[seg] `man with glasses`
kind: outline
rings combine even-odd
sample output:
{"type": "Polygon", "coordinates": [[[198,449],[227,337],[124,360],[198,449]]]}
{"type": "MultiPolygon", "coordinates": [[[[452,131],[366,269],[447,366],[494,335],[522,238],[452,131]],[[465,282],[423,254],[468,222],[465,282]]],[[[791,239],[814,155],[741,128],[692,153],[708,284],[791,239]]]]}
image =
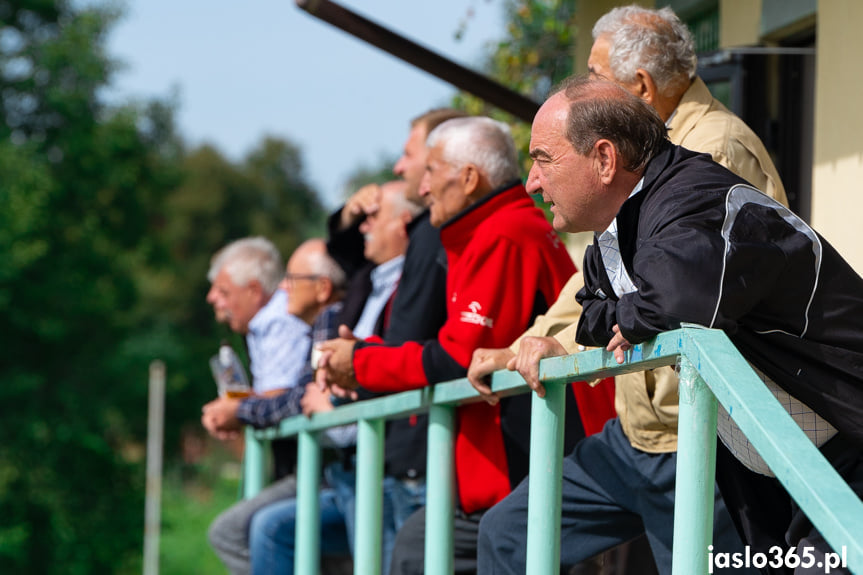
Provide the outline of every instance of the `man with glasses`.
{"type": "MultiPolygon", "coordinates": [[[[281,341],[275,360],[277,369],[294,370],[293,386],[276,396],[259,395],[244,399],[230,398],[219,398],[203,406],[202,423],[214,437],[225,440],[237,437],[244,424],[264,426],[300,412],[299,403],[304,391],[302,384],[312,379],[312,372],[309,362],[311,340],[325,340],[335,332],[345,285],[345,274],[327,253],[325,242],[321,239],[312,239],[301,244],[295,251],[288,262],[286,274],[279,284],[280,313],[287,318],[289,313],[297,325],[292,333],[300,342],[281,341]]],[[[295,496],[296,487],[295,477],[288,473],[252,499],[238,502],[218,516],[210,526],[209,539],[212,546],[232,574],[250,573],[248,533],[251,518],[256,511],[275,501],[295,496]]],[[[214,286],[208,298],[217,310],[229,308],[221,299],[224,292],[220,283],[224,278],[221,270],[216,272],[214,286]]],[[[292,468],[295,464],[296,456],[294,449],[285,457],[292,468]]],[[[263,337],[273,337],[275,331],[263,329],[263,337]]],[[[218,255],[213,264],[219,264],[218,255]]],[[[226,265],[225,273],[231,269],[226,265]]]]}

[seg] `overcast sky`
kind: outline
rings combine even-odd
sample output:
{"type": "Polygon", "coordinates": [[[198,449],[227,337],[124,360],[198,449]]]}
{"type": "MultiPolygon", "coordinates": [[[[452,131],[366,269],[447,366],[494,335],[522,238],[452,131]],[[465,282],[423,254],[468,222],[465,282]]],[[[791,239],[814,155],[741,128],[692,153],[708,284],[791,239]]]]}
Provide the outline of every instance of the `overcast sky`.
{"type": "MultiPolygon", "coordinates": [[[[177,95],[179,128],[189,144],[212,143],[231,159],[239,160],[267,134],[289,139],[301,147],[308,180],[319,190],[325,203],[332,208],[342,195],[341,185],[357,166],[378,164],[382,156],[397,156],[407,134],[410,118],[431,108],[448,104],[455,88],[303,12],[292,0],[127,0],[126,15],[109,36],[109,51],[126,64],[109,95],[119,99],[177,95]]],[[[342,5],[468,67],[478,70],[490,43],[499,40],[504,32],[502,0],[337,0],[342,5]],[[453,36],[469,13],[471,18],[460,42],[453,36]]]]}

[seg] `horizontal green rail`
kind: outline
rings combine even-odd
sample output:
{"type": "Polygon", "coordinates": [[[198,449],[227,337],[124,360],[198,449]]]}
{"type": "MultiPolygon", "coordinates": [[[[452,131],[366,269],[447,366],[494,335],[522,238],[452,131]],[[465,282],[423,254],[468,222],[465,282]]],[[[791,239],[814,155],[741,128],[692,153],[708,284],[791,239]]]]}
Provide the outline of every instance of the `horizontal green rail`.
{"type": "MultiPolygon", "coordinates": [[[[533,395],[527,557],[531,573],[546,574],[559,573],[561,454],[565,413],[563,383],[586,381],[668,365],[680,364],[680,405],[673,566],[674,575],[707,573],[712,530],[717,402],[722,404],[780,481],[834,549],[841,552],[851,571],[863,573],[863,503],[816,449],[742,357],[724,333],[693,326],[665,333],[632,348],[623,364],[618,365],[610,352],[595,350],[541,361],[540,378],[549,390],[544,399],[533,395]]],[[[287,419],[275,428],[248,433],[245,472],[246,497],[252,496],[263,486],[263,452],[261,442],[297,434],[301,440],[298,457],[298,519],[296,574],[316,574],[319,565],[317,500],[320,472],[320,445],[317,432],[330,427],[359,421],[357,507],[364,529],[357,529],[355,547],[365,555],[355,562],[355,574],[378,573],[380,564],[380,524],[383,421],[426,411],[430,414],[428,457],[426,537],[426,574],[451,574],[453,550],[452,531],[454,496],[453,446],[455,406],[482,400],[465,378],[417,390],[342,406],[331,412],[287,419]]],[[[493,374],[492,389],[504,396],[530,391],[518,373],[503,371],[493,374]]]]}

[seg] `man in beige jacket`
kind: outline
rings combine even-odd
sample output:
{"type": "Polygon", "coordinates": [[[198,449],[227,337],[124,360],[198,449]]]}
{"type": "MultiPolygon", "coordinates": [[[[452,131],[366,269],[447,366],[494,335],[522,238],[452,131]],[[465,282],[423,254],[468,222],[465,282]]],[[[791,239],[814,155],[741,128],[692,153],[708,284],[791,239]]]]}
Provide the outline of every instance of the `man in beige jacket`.
{"type": "MultiPolygon", "coordinates": [[[[614,81],[652,106],[666,124],[669,138],[673,143],[705,153],[786,206],[787,200],[780,178],[764,145],[746,124],[711,96],[704,82],[697,77],[694,44],[690,32],[670,9],[654,10],[630,6],[614,9],[598,20],[593,30],[594,42],[588,62],[590,73],[614,81]]],[[[566,284],[554,305],[508,349],[476,349],[467,375],[471,383],[491,403],[498,401],[487,383],[488,374],[503,368],[518,370],[540,397],[545,392],[538,380],[539,359],[581,351],[575,342],[575,330],[581,310],[574,297],[584,284],[580,271],[566,284]]],[[[649,454],[670,454],[677,451],[678,380],[671,367],[616,377],[615,407],[621,428],[633,449],[649,454]]],[[[717,494],[717,516],[721,519],[714,529],[734,529],[717,494]]]]}

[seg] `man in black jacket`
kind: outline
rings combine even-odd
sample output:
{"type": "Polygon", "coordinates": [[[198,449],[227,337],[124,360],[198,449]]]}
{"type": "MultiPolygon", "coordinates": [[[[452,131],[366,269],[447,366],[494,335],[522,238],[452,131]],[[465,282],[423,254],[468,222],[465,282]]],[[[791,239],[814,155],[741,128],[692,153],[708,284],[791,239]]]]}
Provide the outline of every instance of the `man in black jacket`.
{"type": "MultiPolygon", "coordinates": [[[[400,281],[389,310],[390,321],[383,335],[384,341],[391,344],[434,339],[445,320],[446,255],[441,244],[439,231],[429,223],[429,211],[425,209],[408,224],[409,241],[400,281]]],[[[385,445],[385,481],[388,498],[384,521],[392,521],[395,530],[418,508],[424,504],[425,484],[427,416],[420,414],[387,423],[385,445]]],[[[363,243],[360,227],[365,218],[377,212],[380,202],[380,187],[373,184],[359,189],[328,221],[329,234],[328,251],[349,274],[367,263],[362,251],[363,243]]],[[[411,120],[411,129],[401,156],[392,170],[405,181],[405,199],[425,208],[424,201],[419,195],[419,185],[425,170],[427,152],[425,140],[429,132],[448,119],[465,116],[463,112],[452,109],[433,109],[411,120]]]]}
{"type": "MultiPolygon", "coordinates": [[[[594,231],[597,238],[584,257],[585,286],[577,296],[584,309],[575,338],[580,344],[605,347],[621,361],[631,346],[688,321],[724,330],[776,396],[783,393],[795,414],[806,411],[813,423],[803,429],[856,493],[863,493],[863,372],[863,281],[827,242],[785,207],[771,200],[709,158],[669,144],[662,121],[645,104],[609,82],[579,78],[568,82],[543,105],[534,122],[531,143],[532,168],[526,187],[551,202],[555,228],[561,231],[594,231]]],[[[717,480],[728,507],[752,552],[767,552],[769,548],[810,547],[824,565],[823,554],[832,551],[784,491],[755,451],[730,440],[736,435],[733,420],[720,414],[717,480]]],[[[620,464],[600,466],[600,457],[623,433],[609,425],[602,433],[585,440],[565,462],[562,531],[568,554],[588,553],[603,544],[596,534],[611,522],[590,512],[601,492],[590,490],[591,481],[599,480],[605,498],[621,480],[620,464]]],[[[639,495],[638,511],[652,543],[671,550],[672,506],[659,503],[673,501],[673,482],[660,484],[655,460],[643,476],[652,487],[639,495]],[[643,508],[646,499],[654,500],[653,507],[643,508]]],[[[487,537],[485,574],[512,569],[506,549],[487,537]]],[[[490,520],[506,521],[506,499],[490,520]]],[[[614,460],[621,462],[628,444],[619,442],[614,460]]],[[[656,553],[661,573],[671,567],[656,553]]]]}

